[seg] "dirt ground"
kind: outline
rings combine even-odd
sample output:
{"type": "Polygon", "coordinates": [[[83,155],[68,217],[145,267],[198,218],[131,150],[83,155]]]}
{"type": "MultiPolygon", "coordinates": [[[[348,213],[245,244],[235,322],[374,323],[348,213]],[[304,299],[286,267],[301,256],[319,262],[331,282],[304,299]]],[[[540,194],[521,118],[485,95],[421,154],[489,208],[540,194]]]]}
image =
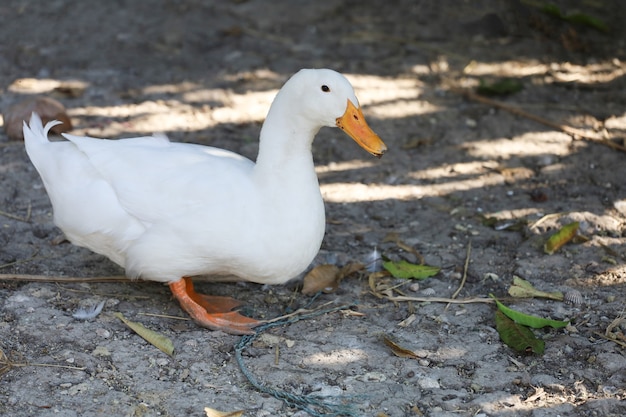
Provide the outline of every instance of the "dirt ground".
{"type": "MultiPolygon", "coordinates": [[[[602,1],[559,1],[564,16],[577,10],[606,22],[608,32],[548,15],[527,1],[292,1],[123,1],[94,2],[6,0],[0,5],[0,111],[34,93],[55,97],[67,107],[77,134],[118,138],[164,132],[173,139],[227,148],[255,158],[259,129],[274,94],[291,74],[304,67],[329,67],[346,74],[353,83],[371,127],[384,139],[390,150],[380,161],[370,157],[337,129],[322,129],[313,148],[327,211],[327,234],[315,264],[367,262],[375,250],[390,258],[441,266],[440,274],[418,283],[388,278],[377,281],[417,300],[395,302],[372,295],[366,272],[343,279],[337,291],[314,298],[300,294],[301,279],[276,287],[231,283],[197,283],[203,292],[233,296],[245,302],[244,313],[257,318],[273,318],[303,307],[313,309],[352,305],[346,310],[319,315],[265,331],[241,356],[249,371],[266,386],[298,395],[314,395],[351,407],[354,416],[626,416],[626,355],[624,345],[626,298],[626,153],[567,133],[502,108],[472,100],[458,92],[505,78],[521,81],[523,90],[494,100],[626,146],[626,56],[625,3],[602,1]],[[517,353],[500,341],[495,325],[494,304],[425,302],[420,297],[450,298],[466,276],[458,299],[485,298],[492,292],[520,311],[571,322],[569,328],[534,330],[547,346],[543,355],[517,353]],[[523,277],[539,289],[583,296],[581,302],[566,303],[542,299],[511,299],[506,295],[514,276],[523,277]],[[584,240],[569,243],[551,256],[543,252],[543,243],[558,227],[577,220],[584,240]],[[413,358],[396,356],[383,341],[384,335],[415,354],[413,358]]],[[[0,416],[205,416],[205,407],[226,411],[244,410],[244,416],[303,416],[307,413],[251,386],[238,366],[234,348],[240,337],[198,328],[193,322],[160,316],[186,317],[165,286],[148,282],[39,282],[14,279],[23,275],[84,278],[123,275],[109,260],[63,241],[51,220],[51,205],[20,141],[11,141],[1,132],[0,149],[0,351],[0,416]],[[175,342],[173,358],[158,351],[112,315],[117,312],[169,337],[175,342]],[[73,312],[105,301],[103,313],[91,321],[76,320],[73,312]]],[[[317,415],[333,415],[318,407],[317,415]]]]}

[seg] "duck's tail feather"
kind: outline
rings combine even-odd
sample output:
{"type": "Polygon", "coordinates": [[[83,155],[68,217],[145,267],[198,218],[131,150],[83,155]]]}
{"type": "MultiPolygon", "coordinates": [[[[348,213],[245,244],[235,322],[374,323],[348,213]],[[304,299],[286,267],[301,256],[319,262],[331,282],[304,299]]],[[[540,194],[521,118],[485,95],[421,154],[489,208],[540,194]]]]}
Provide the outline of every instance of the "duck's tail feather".
{"type": "Polygon", "coordinates": [[[24,139],[27,147],[31,144],[48,142],[48,134],[51,128],[57,125],[62,124],[62,122],[55,120],[46,123],[45,128],[43,125],[41,119],[37,114],[33,112],[31,116],[30,121],[28,124],[24,120],[23,127],[24,139]]]}

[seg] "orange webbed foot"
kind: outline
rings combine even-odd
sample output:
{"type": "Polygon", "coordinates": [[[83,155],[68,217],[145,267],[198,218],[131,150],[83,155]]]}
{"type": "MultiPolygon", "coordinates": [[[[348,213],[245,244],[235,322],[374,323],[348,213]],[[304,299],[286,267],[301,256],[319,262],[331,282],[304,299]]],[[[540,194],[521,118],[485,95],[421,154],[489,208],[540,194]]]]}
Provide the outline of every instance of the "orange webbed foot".
{"type": "Polygon", "coordinates": [[[244,316],[236,312],[231,310],[241,304],[231,297],[212,296],[196,293],[193,287],[193,283],[189,277],[184,277],[178,281],[169,284],[170,290],[181,306],[192,318],[195,322],[204,327],[214,330],[221,330],[227,333],[241,335],[254,333],[253,328],[261,324],[260,321],[244,316]]]}

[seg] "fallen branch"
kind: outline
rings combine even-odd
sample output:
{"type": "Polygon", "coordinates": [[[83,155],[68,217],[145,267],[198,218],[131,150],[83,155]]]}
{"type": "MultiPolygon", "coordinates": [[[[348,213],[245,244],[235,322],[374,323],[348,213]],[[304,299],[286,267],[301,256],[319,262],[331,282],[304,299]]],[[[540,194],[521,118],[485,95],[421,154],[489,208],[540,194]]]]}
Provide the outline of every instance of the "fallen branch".
{"type": "Polygon", "coordinates": [[[597,132],[588,131],[557,123],[552,121],[525,111],[521,109],[480,95],[464,89],[455,88],[451,88],[450,91],[461,95],[470,100],[478,102],[507,111],[511,113],[539,123],[565,133],[571,136],[576,140],[583,139],[605,145],[615,150],[626,152],[626,147],[613,142],[607,139],[597,132]]]}

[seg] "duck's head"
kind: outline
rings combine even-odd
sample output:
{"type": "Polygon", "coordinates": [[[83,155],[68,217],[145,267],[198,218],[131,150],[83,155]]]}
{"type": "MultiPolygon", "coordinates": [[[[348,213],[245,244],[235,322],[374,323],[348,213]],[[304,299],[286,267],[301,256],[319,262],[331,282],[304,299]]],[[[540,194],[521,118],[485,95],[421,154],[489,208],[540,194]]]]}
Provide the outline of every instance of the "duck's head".
{"type": "Polygon", "coordinates": [[[366,122],[361,110],[353,88],[349,81],[338,72],[328,69],[303,69],[294,75],[288,82],[291,91],[298,95],[298,100],[307,117],[317,122],[320,126],[339,127],[364,149],[373,155],[380,157],[386,152],[387,147],[377,134],[373,132],[366,122]]]}

